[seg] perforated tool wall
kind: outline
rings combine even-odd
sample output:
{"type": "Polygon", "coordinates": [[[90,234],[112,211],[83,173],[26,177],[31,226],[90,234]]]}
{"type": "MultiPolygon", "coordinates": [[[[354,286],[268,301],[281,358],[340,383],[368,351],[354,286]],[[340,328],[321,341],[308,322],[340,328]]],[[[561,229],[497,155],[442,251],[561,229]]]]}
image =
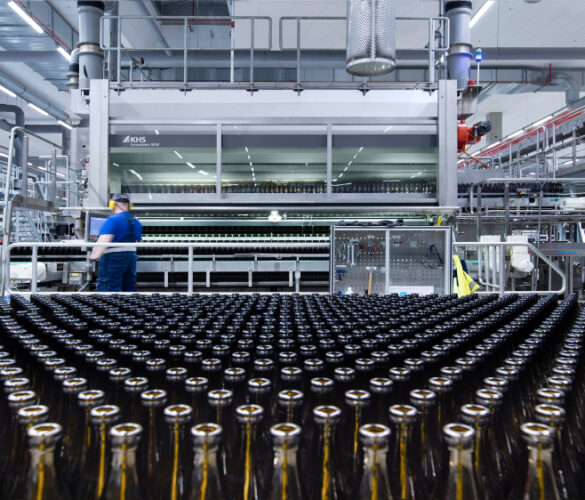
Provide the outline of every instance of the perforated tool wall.
{"type": "Polygon", "coordinates": [[[445,294],[450,293],[451,282],[452,236],[451,228],[422,226],[398,227],[387,228],[378,226],[362,227],[341,226],[332,228],[330,253],[330,292],[337,294],[385,294],[394,293],[445,294]]]}

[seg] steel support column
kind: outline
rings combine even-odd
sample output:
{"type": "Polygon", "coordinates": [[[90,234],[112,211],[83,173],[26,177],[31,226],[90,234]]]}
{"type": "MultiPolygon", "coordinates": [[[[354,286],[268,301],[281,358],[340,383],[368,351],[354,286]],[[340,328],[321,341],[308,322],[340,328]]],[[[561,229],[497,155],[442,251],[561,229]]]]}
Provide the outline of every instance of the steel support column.
{"type": "Polygon", "coordinates": [[[109,82],[105,80],[90,80],[89,129],[89,146],[88,191],[87,206],[106,206],[109,198],[109,188],[108,184],[109,172],[109,82]]]}
{"type": "Polygon", "coordinates": [[[438,164],[437,197],[440,206],[452,206],[457,204],[457,87],[457,82],[454,80],[440,80],[438,92],[438,121],[437,128],[439,149],[438,147],[438,164]]]}

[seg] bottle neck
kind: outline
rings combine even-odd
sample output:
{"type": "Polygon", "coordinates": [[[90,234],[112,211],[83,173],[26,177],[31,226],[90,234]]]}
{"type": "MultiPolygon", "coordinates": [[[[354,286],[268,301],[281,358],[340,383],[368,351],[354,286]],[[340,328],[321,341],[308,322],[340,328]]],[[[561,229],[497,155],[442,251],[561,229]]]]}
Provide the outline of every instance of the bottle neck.
{"type": "Polygon", "coordinates": [[[219,472],[217,462],[218,444],[211,445],[203,443],[195,447],[194,454],[194,470],[192,485],[192,490],[198,492],[199,496],[197,497],[203,500],[207,500],[214,483],[219,476],[219,472]]]}
{"type": "Polygon", "coordinates": [[[449,498],[456,500],[471,500],[477,497],[477,493],[473,496],[468,496],[477,490],[474,480],[473,463],[473,451],[472,447],[465,448],[461,445],[457,445],[449,448],[449,483],[447,488],[451,495],[449,498]]]}
{"type": "Polygon", "coordinates": [[[368,491],[364,498],[376,498],[376,496],[381,489],[384,489],[388,481],[386,463],[387,445],[372,444],[364,447],[364,463],[363,461],[364,472],[362,480],[362,487],[361,491],[368,491]]]}
{"type": "Polygon", "coordinates": [[[322,483],[321,482],[322,493],[321,498],[328,498],[328,493],[330,490],[333,479],[333,475],[335,471],[334,463],[335,459],[332,450],[335,450],[334,439],[334,427],[329,423],[327,422],[322,425],[320,441],[321,444],[320,449],[321,458],[320,462],[322,483]]]}
{"type": "Polygon", "coordinates": [[[110,474],[109,483],[116,492],[116,497],[125,498],[129,497],[129,492],[134,491],[138,488],[137,482],[136,461],[136,445],[121,444],[112,449],[112,466],[110,474]]]}
{"type": "Polygon", "coordinates": [[[527,491],[537,491],[541,495],[536,498],[558,498],[558,492],[556,497],[554,493],[557,490],[552,456],[553,452],[553,448],[552,444],[545,444],[540,443],[529,446],[529,466],[527,482],[527,491]]]}
{"type": "Polygon", "coordinates": [[[170,500],[177,500],[180,496],[180,485],[182,477],[182,452],[183,427],[179,422],[175,422],[170,425],[170,454],[171,452],[170,463],[172,464],[170,473],[171,473],[170,481],[171,489],[169,496],[170,500]]]}
{"type": "Polygon", "coordinates": [[[274,471],[276,478],[276,482],[281,486],[283,493],[286,491],[287,487],[297,474],[297,455],[298,445],[285,442],[274,447],[274,471]]]}
{"type": "Polygon", "coordinates": [[[54,454],[55,450],[55,445],[48,446],[44,444],[30,448],[30,455],[31,459],[27,481],[27,487],[31,490],[32,494],[27,496],[30,498],[43,499],[46,493],[50,491],[56,491],[57,487],[55,465],[55,458],[54,454]]]}

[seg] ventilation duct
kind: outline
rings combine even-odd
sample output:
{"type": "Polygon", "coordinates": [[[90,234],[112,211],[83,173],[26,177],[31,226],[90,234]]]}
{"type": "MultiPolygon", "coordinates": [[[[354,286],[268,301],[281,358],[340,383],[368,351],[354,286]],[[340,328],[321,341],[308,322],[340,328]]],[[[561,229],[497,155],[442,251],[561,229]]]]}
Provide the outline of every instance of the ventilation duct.
{"type": "Polygon", "coordinates": [[[104,3],[100,1],[82,0],[78,0],[77,5],[77,10],[79,18],[79,81],[83,88],[89,88],[89,79],[99,79],[103,78],[103,54],[100,48],[99,42],[100,38],[100,19],[104,14],[104,3]]]}
{"type": "Polygon", "coordinates": [[[471,32],[470,24],[472,13],[472,1],[465,1],[458,0],[447,2],[445,6],[445,16],[450,20],[450,45],[447,60],[449,78],[457,81],[457,86],[458,90],[463,90],[467,88],[470,78],[470,71],[472,55],[471,32]]]}
{"type": "Polygon", "coordinates": [[[373,76],[388,73],[396,66],[396,33],[395,0],[348,0],[346,69],[348,73],[358,76],[373,76]]]}

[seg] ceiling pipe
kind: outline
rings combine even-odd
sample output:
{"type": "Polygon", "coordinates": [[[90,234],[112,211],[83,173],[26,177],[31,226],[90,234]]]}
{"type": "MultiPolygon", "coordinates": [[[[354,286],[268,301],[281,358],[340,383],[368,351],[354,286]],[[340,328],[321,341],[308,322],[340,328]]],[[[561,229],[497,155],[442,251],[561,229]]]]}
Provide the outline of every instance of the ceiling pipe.
{"type": "Polygon", "coordinates": [[[79,60],[80,52],[79,48],[75,48],[72,52],[70,58],[69,68],[69,72],[67,75],[68,79],[67,86],[70,89],[77,89],[79,86],[79,60]]]}
{"type": "MultiPolygon", "coordinates": [[[[152,17],[151,13],[148,9],[145,2],[152,3],[148,0],[133,0],[133,2],[140,14],[149,18],[146,23],[155,38],[164,48],[169,49],[163,52],[169,57],[172,53],[159,25],[152,17]]],[[[153,7],[154,11],[156,9],[153,7]]]]}
{"type": "Polygon", "coordinates": [[[449,20],[449,35],[450,45],[447,57],[447,66],[450,79],[457,79],[457,87],[459,91],[466,90],[470,77],[470,71],[472,55],[471,32],[470,24],[472,13],[472,1],[467,1],[456,0],[454,1],[447,1],[445,5],[445,15],[449,20]]]}
{"type": "MultiPolygon", "coordinates": [[[[0,113],[10,113],[14,114],[14,126],[5,120],[1,120],[0,127],[1,128],[11,133],[12,129],[15,125],[24,128],[25,124],[25,119],[23,110],[19,106],[4,104],[0,104],[0,113]]],[[[17,165],[23,166],[23,152],[22,131],[17,131],[14,142],[15,156],[17,165]]]]}
{"type": "Polygon", "coordinates": [[[105,6],[103,2],[90,0],[77,0],[77,10],[79,18],[79,79],[80,85],[84,88],[89,88],[89,80],[103,78],[103,53],[99,46],[100,34],[100,19],[104,14],[105,6]]]}
{"type": "Polygon", "coordinates": [[[34,94],[21,84],[13,80],[2,74],[0,74],[0,84],[19,96],[21,98],[45,111],[55,118],[62,121],[67,121],[68,117],[63,111],[55,107],[51,104],[34,94]]]}
{"type": "Polygon", "coordinates": [[[573,76],[566,73],[555,73],[552,79],[552,83],[561,86],[565,91],[566,106],[570,109],[576,109],[585,106],[585,97],[581,98],[580,93],[582,85],[573,76]]]}

